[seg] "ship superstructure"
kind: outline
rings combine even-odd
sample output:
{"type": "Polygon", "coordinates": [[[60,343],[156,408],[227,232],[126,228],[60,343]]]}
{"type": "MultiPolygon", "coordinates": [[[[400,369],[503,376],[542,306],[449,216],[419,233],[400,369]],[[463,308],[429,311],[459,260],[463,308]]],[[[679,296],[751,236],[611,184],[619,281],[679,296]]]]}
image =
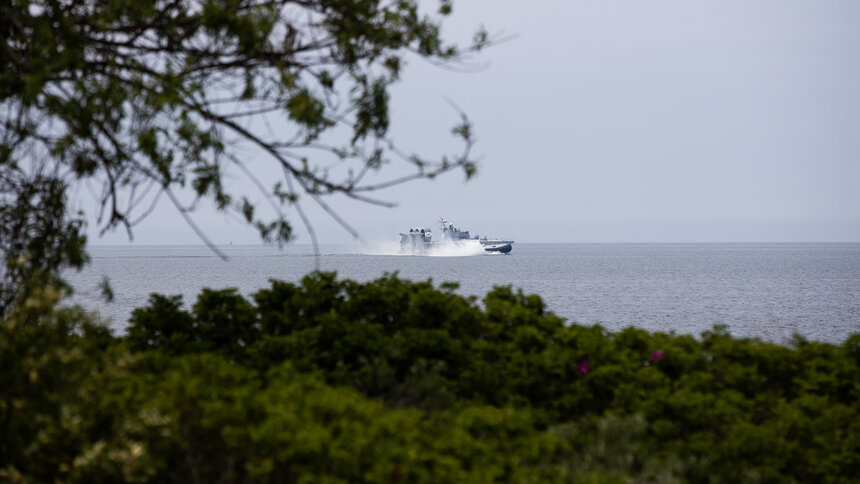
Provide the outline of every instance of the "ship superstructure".
{"type": "MultiPolygon", "coordinates": [[[[474,239],[471,236],[469,231],[463,231],[457,228],[453,224],[449,224],[445,219],[440,218],[439,222],[442,235],[442,241],[458,241],[474,239]]],[[[475,239],[479,239],[476,235],[474,238],[475,239]]]]}
{"type": "Polygon", "coordinates": [[[407,232],[400,233],[401,238],[400,242],[402,251],[409,251],[412,253],[420,253],[430,248],[432,241],[432,234],[430,229],[418,227],[419,228],[412,228],[407,232]]]}

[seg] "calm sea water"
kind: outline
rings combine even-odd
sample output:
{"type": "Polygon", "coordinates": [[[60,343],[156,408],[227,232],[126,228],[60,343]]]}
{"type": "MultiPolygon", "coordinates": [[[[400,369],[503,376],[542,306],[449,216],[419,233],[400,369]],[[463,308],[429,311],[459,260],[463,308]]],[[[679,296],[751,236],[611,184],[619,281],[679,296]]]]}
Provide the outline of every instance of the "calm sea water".
{"type": "Polygon", "coordinates": [[[74,301],[100,312],[121,332],[132,309],[145,303],[150,293],[182,294],[188,308],[202,287],[220,288],[235,287],[247,295],[266,285],[271,278],[295,282],[314,269],[338,272],[341,277],[367,281],[392,271],[409,280],[459,281],[461,294],[482,296],[495,285],[509,285],[541,296],[550,310],[568,320],[583,324],[598,323],[614,331],[630,325],[653,331],[671,331],[697,335],[718,323],[727,325],[731,334],[785,342],[795,333],[814,340],[837,342],[860,330],[860,244],[746,245],[621,245],[516,244],[511,255],[485,254],[478,250],[436,257],[399,255],[396,246],[372,248],[322,247],[317,258],[310,246],[290,246],[283,250],[257,246],[231,246],[223,248],[230,260],[222,261],[205,247],[182,246],[140,247],[91,247],[92,264],[82,272],[69,275],[77,291],[74,301]],[[110,279],[116,298],[111,304],[102,301],[96,288],[104,275],[110,279]]]}

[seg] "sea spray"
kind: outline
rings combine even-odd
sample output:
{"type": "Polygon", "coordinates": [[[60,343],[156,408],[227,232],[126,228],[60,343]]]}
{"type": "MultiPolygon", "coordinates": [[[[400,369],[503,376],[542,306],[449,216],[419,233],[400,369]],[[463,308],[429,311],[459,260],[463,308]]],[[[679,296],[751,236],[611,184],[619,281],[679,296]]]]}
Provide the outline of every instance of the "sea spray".
{"type": "Polygon", "coordinates": [[[468,256],[485,255],[486,253],[478,240],[474,240],[453,241],[434,243],[428,247],[414,250],[404,250],[404,248],[399,242],[382,242],[366,244],[363,249],[363,255],[392,255],[415,256],[438,257],[459,257],[468,256]]]}
{"type": "Polygon", "coordinates": [[[431,245],[425,252],[427,256],[444,257],[473,256],[476,255],[482,255],[486,253],[478,240],[472,239],[473,240],[449,241],[431,245]]]}

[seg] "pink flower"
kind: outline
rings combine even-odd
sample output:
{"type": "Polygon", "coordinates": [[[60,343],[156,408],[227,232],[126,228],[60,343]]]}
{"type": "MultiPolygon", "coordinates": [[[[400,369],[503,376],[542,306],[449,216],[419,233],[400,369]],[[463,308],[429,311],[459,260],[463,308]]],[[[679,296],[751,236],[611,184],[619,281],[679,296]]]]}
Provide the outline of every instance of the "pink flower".
{"type": "Polygon", "coordinates": [[[656,363],[662,359],[666,357],[666,355],[665,351],[661,350],[657,350],[651,354],[651,362],[656,363]]]}
{"type": "Polygon", "coordinates": [[[578,372],[583,375],[585,375],[588,373],[589,365],[588,360],[584,360],[579,363],[578,368],[578,372]]]}

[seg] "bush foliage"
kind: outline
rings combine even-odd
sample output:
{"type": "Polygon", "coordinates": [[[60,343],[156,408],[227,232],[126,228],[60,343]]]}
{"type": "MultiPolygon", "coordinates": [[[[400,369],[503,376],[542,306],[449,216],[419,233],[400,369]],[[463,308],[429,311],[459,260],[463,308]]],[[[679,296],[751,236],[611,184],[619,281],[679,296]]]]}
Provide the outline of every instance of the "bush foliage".
{"type": "Polygon", "coordinates": [[[540,297],[497,286],[481,302],[455,294],[456,285],[406,281],[390,275],[368,283],[339,280],[332,273],[314,273],[296,284],[277,281],[247,299],[234,290],[204,290],[189,312],[178,297],[152,295],[147,305],[134,311],[125,335],[114,335],[77,309],[57,308],[54,294],[38,294],[4,318],[0,339],[0,480],[7,482],[439,482],[858,482],[860,463],[860,334],[837,345],[795,339],[789,346],[733,337],[719,326],[697,338],[629,328],[619,332],[565,322],[546,310],[540,297]]]}

